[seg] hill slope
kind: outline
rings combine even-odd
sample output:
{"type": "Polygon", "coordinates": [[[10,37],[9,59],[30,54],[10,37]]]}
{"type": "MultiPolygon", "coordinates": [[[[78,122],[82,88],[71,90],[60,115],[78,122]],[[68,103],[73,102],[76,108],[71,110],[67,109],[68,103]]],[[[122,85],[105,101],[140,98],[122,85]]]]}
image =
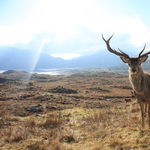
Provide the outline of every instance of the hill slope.
{"type": "Polygon", "coordinates": [[[63,65],[66,61],[60,58],[55,58],[49,55],[48,55],[41,53],[40,56],[37,52],[33,52],[28,50],[21,50],[11,47],[5,46],[1,46],[0,49],[0,54],[1,52],[0,59],[0,64],[3,64],[0,67],[1,70],[10,70],[19,69],[23,70],[25,69],[29,70],[33,70],[33,68],[40,69],[53,68],[64,67],[63,65]]]}
{"type": "MultiPolygon", "coordinates": [[[[115,55],[111,53],[106,50],[102,50],[96,53],[96,54],[79,57],[71,60],[65,60],[61,58],[55,58],[50,55],[44,54],[43,53],[39,54],[38,53],[34,51],[24,50],[20,50],[12,47],[6,46],[1,46],[0,49],[0,70],[26,70],[43,69],[62,68],[74,68],[97,67],[112,67],[114,68],[107,68],[106,71],[117,70],[122,71],[122,68],[124,71],[124,67],[120,67],[115,68],[113,67],[123,65],[123,63],[120,59],[120,58],[115,55]]],[[[150,61],[148,61],[143,65],[146,70],[149,70],[149,66],[150,61]]],[[[125,71],[126,69],[128,67],[125,67],[125,71]]]]}

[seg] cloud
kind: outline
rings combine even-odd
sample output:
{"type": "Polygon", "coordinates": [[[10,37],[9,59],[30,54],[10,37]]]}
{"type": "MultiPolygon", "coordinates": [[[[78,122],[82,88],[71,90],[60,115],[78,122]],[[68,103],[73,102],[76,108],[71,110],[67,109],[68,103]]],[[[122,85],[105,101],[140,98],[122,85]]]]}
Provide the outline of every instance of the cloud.
{"type": "Polygon", "coordinates": [[[42,31],[38,33],[32,35],[32,38],[27,42],[29,43],[25,43],[21,41],[17,43],[12,44],[12,46],[16,47],[20,49],[23,49],[34,50],[34,51],[38,50],[39,47],[44,44],[44,45],[48,43],[54,46],[55,40],[55,35],[52,33],[48,31],[42,31]]]}
{"type": "Polygon", "coordinates": [[[117,33],[124,34],[129,34],[130,36],[130,37],[129,41],[137,47],[144,45],[142,44],[149,41],[148,40],[150,36],[150,29],[148,29],[148,27],[141,21],[139,17],[135,17],[137,18],[117,18],[117,20],[116,20],[114,25],[113,23],[113,28],[110,30],[113,30],[117,32],[117,33]],[[115,25],[116,24],[118,25],[115,25]]]}
{"type": "Polygon", "coordinates": [[[149,35],[149,29],[143,24],[139,18],[119,18],[116,20],[112,21],[111,25],[109,29],[102,28],[98,29],[94,28],[93,29],[89,26],[81,25],[73,29],[76,31],[69,35],[66,35],[61,39],[58,34],[53,32],[49,30],[42,31],[38,33],[32,34],[32,37],[28,43],[22,42],[21,42],[14,44],[14,47],[16,47],[20,49],[28,49],[37,51],[40,46],[42,43],[42,52],[49,54],[51,54],[54,56],[58,56],[58,55],[64,58],[64,55],[72,57],[73,53],[74,55],[75,56],[80,55],[93,54],[101,50],[106,48],[104,41],[102,40],[101,33],[103,32],[106,39],[111,36],[115,30],[115,34],[111,42],[113,42],[112,46],[115,48],[120,48],[123,50],[128,51],[132,48],[135,51],[134,47],[139,47],[143,46],[145,42],[148,42],[149,35]],[[137,25],[136,28],[133,26],[137,25]],[[139,31],[141,32],[136,32],[139,31]]]}
{"type": "Polygon", "coordinates": [[[10,45],[22,49],[37,50],[42,44],[42,50],[43,52],[55,55],[58,54],[71,54],[82,55],[95,53],[100,50],[106,48],[104,42],[101,37],[102,32],[106,38],[106,39],[112,35],[115,31],[115,35],[113,38],[113,46],[117,47],[121,47],[127,45],[126,47],[131,46],[140,47],[144,45],[144,43],[149,43],[146,45],[150,45],[149,41],[150,37],[150,31],[149,27],[145,25],[142,21],[140,17],[136,16],[124,16],[120,13],[116,15],[116,12],[111,7],[107,6],[107,2],[103,1],[78,0],[74,1],[66,0],[63,1],[59,0],[54,1],[46,0],[37,0],[30,14],[26,20],[22,22],[5,26],[0,26],[0,45],[10,45]]]}
{"type": "Polygon", "coordinates": [[[100,50],[100,46],[101,34],[94,32],[87,27],[81,26],[83,27],[80,27],[76,28],[76,33],[63,40],[63,42],[59,40],[57,40],[57,34],[53,34],[53,33],[46,30],[47,31],[42,31],[39,33],[32,35],[32,39],[28,42],[28,44],[21,42],[14,44],[13,46],[18,48],[21,49],[38,50],[38,48],[42,45],[43,45],[42,50],[42,52],[49,54],[57,55],[60,54],[66,54],[71,56],[71,54],[74,54],[74,56],[80,55],[84,55],[88,53],[91,53],[91,49],[93,54],[94,53],[100,50]]]}
{"type": "Polygon", "coordinates": [[[27,27],[20,25],[14,25],[10,26],[0,26],[0,45],[10,45],[15,43],[22,42],[26,44],[32,39],[32,36],[29,29],[27,27]]]}

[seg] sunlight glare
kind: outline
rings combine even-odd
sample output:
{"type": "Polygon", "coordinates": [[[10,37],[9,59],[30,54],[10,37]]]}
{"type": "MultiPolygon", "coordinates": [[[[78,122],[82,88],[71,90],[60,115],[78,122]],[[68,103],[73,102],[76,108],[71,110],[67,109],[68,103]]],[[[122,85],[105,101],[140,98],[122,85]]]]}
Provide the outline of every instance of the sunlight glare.
{"type": "MultiPolygon", "coordinates": [[[[44,45],[46,43],[50,40],[46,38],[44,39],[43,40],[41,44],[37,50],[37,52],[34,58],[33,59],[32,66],[30,72],[34,72],[34,70],[35,68],[41,53],[44,45]]],[[[31,75],[30,75],[27,80],[29,83],[31,76],[31,75]]]]}

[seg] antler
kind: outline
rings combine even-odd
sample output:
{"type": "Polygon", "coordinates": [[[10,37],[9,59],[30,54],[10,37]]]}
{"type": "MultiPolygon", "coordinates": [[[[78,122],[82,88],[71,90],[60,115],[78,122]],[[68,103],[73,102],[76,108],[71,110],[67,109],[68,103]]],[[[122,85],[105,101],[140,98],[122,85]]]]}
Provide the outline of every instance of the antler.
{"type": "Polygon", "coordinates": [[[102,36],[103,39],[106,43],[108,51],[110,51],[112,53],[116,54],[116,55],[125,57],[129,59],[131,58],[127,55],[127,54],[123,52],[119,49],[119,51],[122,53],[117,52],[114,48],[114,50],[110,47],[109,42],[113,36],[114,34],[106,41],[103,36],[103,33],[102,36]]]}
{"type": "Polygon", "coordinates": [[[150,51],[142,55],[141,55],[145,49],[146,45],[145,43],[143,50],[140,52],[139,57],[140,58],[146,56],[146,55],[150,54],[150,51]]]}

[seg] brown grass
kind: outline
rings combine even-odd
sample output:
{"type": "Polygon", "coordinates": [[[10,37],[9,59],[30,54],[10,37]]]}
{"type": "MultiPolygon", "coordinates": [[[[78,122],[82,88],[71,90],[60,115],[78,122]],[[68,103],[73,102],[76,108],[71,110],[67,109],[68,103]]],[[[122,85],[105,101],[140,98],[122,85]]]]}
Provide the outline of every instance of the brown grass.
{"type": "Polygon", "coordinates": [[[18,142],[22,140],[24,140],[24,131],[20,130],[22,129],[18,129],[10,127],[5,129],[4,130],[3,128],[2,133],[4,137],[4,141],[10,143],[14,142],[18,142]]]}
{"type": "Polygon", "coordinates": [[[61,139],[58,141],[63,142],[68,142],[66,143],[75,142],[76,141],[73,134],[71,133],[72,134],[68,133],[70,134],[62,134],[59,138],[61,139]]]}
{"type": "Polygon", "coordinates": [[[54,114],[47,116],[46,119],[45,119],[42,121],[37,123],[38,126],[48,128],[59,128],[57,127],[61,126],[62,122],[63,124],[63,119],[57,116],[57,114],[54,114]]]}
{"type": "Polygon", "coordinates": [[[83,109],[73,109],[62,111],[60,117],[60,112],[56,113],[51,113],[47,115],[44,115],[39,118],[32,117],[13,119],[8,119],[11,124],[6,127],[4,126],[0,129],[2,141],[8,145],[13,145],[14,148],[18,146],[27,149],[42,149],[44,150],[51,149],[55,150],[60,149],[60,150],[67,149],[89,149],[95,150],[107,148],[108,149],[123,149],[126,147],[130,147],[130,149],[136,148],[137,149],[145,147],[148,148],[150,143],[150,130],[142,130],[139,117],[137,117],[135,112],[128,114],[130,111],[124,110],[126,109],[120,111],[121,108],[117,109],[112,107],[107,109],[97,109],[93,110],[83,109]],[[140,128],[137,127],[137,123],[140,128]],[[134,138],[137,140],[132,140],[134,138]],[[127,115],[133,116],[131,117],[127,115]]]}
{"type": "Polygon", "coordinates": [[[139,106],[134,106],[136,107],[132,107],[131,112],[133,112],[131,113],[140,112],[140,110],[139,106]]]}
{"type": "Polygon", "coordinates": [[[120,146],[121,145],[121,141],[122,140],[118,139],[114,138],[116,139],[111,139],[109,145],[109,146],[114,148],[120,146]]]}
{"type": "Polygon", "coordinates": [[[58,76],[43,78],[36,78],[32,81],[33,85],[30,85],[25,82],[18,81],[8,82],[0,85],[0,89],[2,92],[0,104],[0,149],[28,149],[32,150],[36,149],[45,150],[110,150],[138,149],[136,150],[145,149],[150,149],[150,131],[147,125],[148,119],[146,118],[146,128],[142,130],[141,123],[140,109],[136,101],[132,98],[130,84],[127,75],[122,75],[107,73],[88,73],[86,74],[77,74],[69,76],[58,76]],[[61,86],[65,87],[62,89],[70,89],[77,90],[77,93],[59,93],[57,90],[56,93],[52,93],[55,88],[61,86]],[[35,112],[31,112],[31,106],[34,105],[44,107],[42,112],[39,107],[35,112]],[[126,103],[124,98],[131,98],[133,102],[126,103]],[[36,88],[40,86],[43,88],[36,88]]]}

